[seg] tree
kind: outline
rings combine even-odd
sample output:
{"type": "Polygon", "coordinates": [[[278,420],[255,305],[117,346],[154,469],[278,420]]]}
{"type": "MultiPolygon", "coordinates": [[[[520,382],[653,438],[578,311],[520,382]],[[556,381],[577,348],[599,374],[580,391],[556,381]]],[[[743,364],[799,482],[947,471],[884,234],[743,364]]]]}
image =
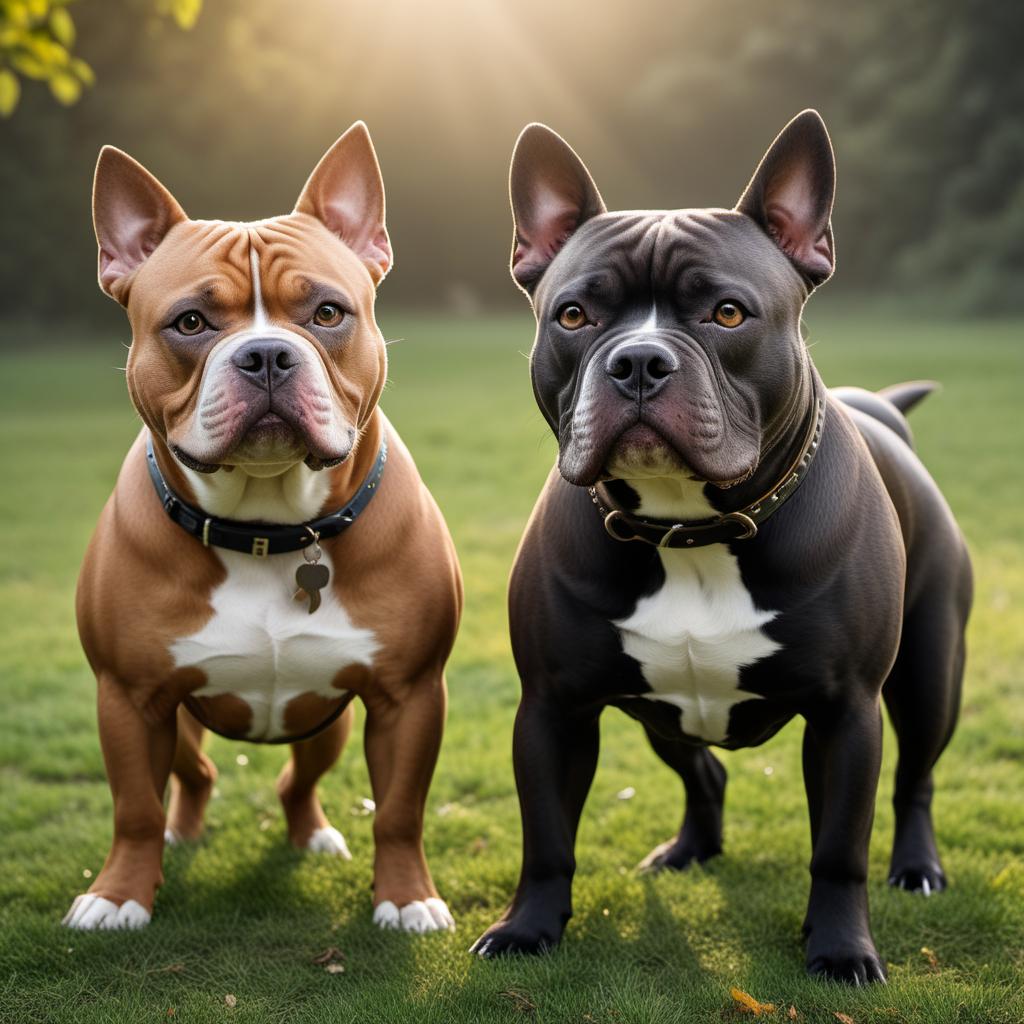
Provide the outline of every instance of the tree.
{"type": "MultiPolygon", "coordinates": [[[[72,52],[76,36],[76,26],[68,7],[74,0],[0,0],[0,117],[12,116],[21,98],[21,78],[46,82],[54,98],[63,105],[75,104],[84,88],[93,85],[96,77],[90,65],[72,52]]],[[[173,18],[182,29],[189,29],[194,25],[201,11],[202,0],[155,0],[158,13],[173,18]]]]}

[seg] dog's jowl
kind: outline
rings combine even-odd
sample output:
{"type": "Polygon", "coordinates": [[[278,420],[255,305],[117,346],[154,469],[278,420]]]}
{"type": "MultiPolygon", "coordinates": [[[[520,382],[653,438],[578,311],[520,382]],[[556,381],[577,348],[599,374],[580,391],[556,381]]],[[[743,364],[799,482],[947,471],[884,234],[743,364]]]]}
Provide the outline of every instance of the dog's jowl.
{"type": "Polygon", "coordinates": [[[197,839],[217,772],[201,746],[204,728],[241,740],[292,744],[277,786],[293,845],[348,859],[347,841],[327,819],[316,796],[316,782],[336,760],[351,729],[354,696],[366,706],[366,752],[375,799],[374,919],[382,926],[422,932],[450,928],[453,920],[433,885],[422,847],[423,806],[441,739],[446,701],[444,671],[462,606],[459,570],[447,529],[406,448],[377,405],[388,372],[385,345],[374,316],[375,289],[392,264],[380,173],[366,126],[356,123],[315,168],[292,214],[252,223],[190,220],[160,183],[124,153],[104,148],[97,167],[93,200],[101,287],[126,308],[133,334],[127,365],[128,390],[144,426],[129,452],[86,555],[77,600],[80,637],[98,680],[99,732],[115,806],[111,852],[89,891],[76,899],[64,922],[80,929],[138,927],[150,920],[165,844],[197,839]]]}
{"type": "Polygon", "coordinates": [[[833,155],[823,121],[811,110],[796,117],[774,141],[735,208],[608,213],[588,170],[564,141],[540,124],[526,128],[512,157],[511,194],[515,223],[512,274],[531,299],[538,325],[530,366],[537,403],[559,442],[558,461],[534,509],[513,572],[510,597],[511,637],[523,688],[514,734],[514,760],[523,818],[523,864],[518,889],[505,915],[473,947],[483,955],[544,950],[559,941],[570,916],[575,834],[598,756],[598,716],[611,704],[639,721],[656,753],[683,781],[686,803],[679,834],[647,854],[643,867],[680,869],[720,853],[726,773],[708,745],[731,749],[761,744],[797,715],[804,719],[804,768],[812,844],[810,896],[804,923],[810,972],[855,983],[886,978],[868,926],[868,848],[879,772],[883,700],[900,741],[890,882],[927,895],[945,887],[931,819],[932,768],[955,728],[972,580],[964,542],[944,500],[915,453],[904,413],[932,389],[927,383],[897,385],[878,393],[824,387],[801,336],[801,313],[808,295],[833,272],[833,155]]]}

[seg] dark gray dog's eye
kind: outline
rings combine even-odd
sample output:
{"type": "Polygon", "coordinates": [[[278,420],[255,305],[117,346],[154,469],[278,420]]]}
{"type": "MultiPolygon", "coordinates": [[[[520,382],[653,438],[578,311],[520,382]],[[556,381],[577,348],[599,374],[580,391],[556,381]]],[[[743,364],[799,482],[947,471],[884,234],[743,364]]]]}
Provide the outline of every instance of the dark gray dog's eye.
{"type": "Polygon", "coordinates": [[[196,311],[192,310],[181,314],[176,320],[174,324],[175,329],[181,334],[187,336],[193,336],[203,332],[209,326],[202,315],[196,311]]]}
{"type": "Polygon", "coordinates": [[[557,318],[560,325],[567,330],[576,330],[583,326],[589,322],[585,311],[576,303],[568,303],[561,308],[557,318]]]}
{"type": "Polygon", "coordinates": [[[717,305],[713,314],[713,320],[721,326],[728,328],[734,328],[743,323],[746,318],[746,312],[740,304],[734,301],[726,300],[717,305]]]}

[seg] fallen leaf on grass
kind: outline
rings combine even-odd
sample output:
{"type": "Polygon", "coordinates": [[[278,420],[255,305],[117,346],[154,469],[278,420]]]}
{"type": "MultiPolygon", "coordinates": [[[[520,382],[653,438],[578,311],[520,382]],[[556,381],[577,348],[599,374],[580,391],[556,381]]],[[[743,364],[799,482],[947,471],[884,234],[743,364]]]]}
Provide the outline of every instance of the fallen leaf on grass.
{"type": "Polygon", "coordinates": [[[756,1016],[760,1016],[774,1013],[775,1009],[774,1004],[766,1003],[762,1003],[747,993],[733,986],[730,990],[731,996],[741,1010],[745,1012],[751,1013],[756,1016]]]}
{"type": "Polygon", "coordinates": [[[327,963],[324,968],[325,972],[329,974],[337,974],[344,973],[345,968],[342,964],[336,963],[327,963]]]}
{"type": "Polygon", "coordinates": [[[787,1016],[791,1020],[796,1020],[798,1017],[798,1013],[794,1005],[790,1005],[787,1016]]]}
{"type": "Polygon", "coordinates": [[[841,1024],[855,1024],[854,1018],[844,1013],[838,1011],[834,1013],[835,1018],[841,1022],[841,1024]]]}
{"type": "Polygon", "coordinates": [[[934,970],[938,970],[938,961],[936,956],[930,948],[926,947],[922,947],[920,951],[921,953],[926,959],[930,968],[934,970]]]}
{"type": "Polygon", "coordinates": [[[225,1005],[230,1008],[235,1008],[237,1004],[237,997],[233,994],[226,994],[224,998],[225,1005]]]}
{"type": "Polygon", "coordinates": [[[173,963],[163,967],[152,968],[147,971],[147,974],[170,973],[179,973],[184,972],[186,968],[184,963],[173,963]]]}
{"type": "Polygon", "coordinates": [[[327,947],[323,952],[312,958],[312,963],[318,965],[323,965],[328,964],[334,961],[345,959],[345,954],[338,947],[327,947]]]}
{"type": "Polygon", "coordinates": [[[500,993],[500,996],[512,1003],[513,1009],[521,1013],[527,1014],[531,1014],[535,1012],[536,1006],[530,998],[525,994],[516,990],[505,990],[500,993]]]}

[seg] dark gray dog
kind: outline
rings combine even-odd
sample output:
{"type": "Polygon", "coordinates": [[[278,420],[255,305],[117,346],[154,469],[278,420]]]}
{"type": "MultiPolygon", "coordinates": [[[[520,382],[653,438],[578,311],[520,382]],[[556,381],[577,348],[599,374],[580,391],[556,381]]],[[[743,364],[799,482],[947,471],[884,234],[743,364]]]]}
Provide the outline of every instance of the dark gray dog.
{"type": "Polygon", "coordinates": [[[958,710],[972,579],[965,545],[945,501],[914,452],[904,414],[932,385],[903,384],[879,393],[825,390],[800,335],[801,312],[810,292],[833,273],[834,162],[829,137],[817,112],[804,111],[775,139],[735,209],[609,213],[580,158],[557,134],[540,125],[529,125],[518,141],[510,173],[515,236],[511,273],[532,300],[539,327],[530,365],[537,402],[559,441],[559,459],[533,513],[513,571],[510,599],[512,643],[524,690],[515,726],[514,761],[523,817],[524,859],[518,890],[506,914],[473,947],[480,955],[538,951],[557,944],[570,917],[576,828],[597,761],[599,713],[612,704],[641,722],[656,753],[681,776],[687,797],[679,835],[652,851],[643,865],[678,869],[720,853],[726,772],[707,745],[732,749],[762,744],[797,714],[805,718],[804,765],[813,850],[806,927],[808,971],[852,983],[886,979],[869,927],[866,877],[881,750],[880,696],[888,706],[899,740],[891,883],[926,894],[945,887],[931,821],[932,768],[953,731],[958,710]]]}

